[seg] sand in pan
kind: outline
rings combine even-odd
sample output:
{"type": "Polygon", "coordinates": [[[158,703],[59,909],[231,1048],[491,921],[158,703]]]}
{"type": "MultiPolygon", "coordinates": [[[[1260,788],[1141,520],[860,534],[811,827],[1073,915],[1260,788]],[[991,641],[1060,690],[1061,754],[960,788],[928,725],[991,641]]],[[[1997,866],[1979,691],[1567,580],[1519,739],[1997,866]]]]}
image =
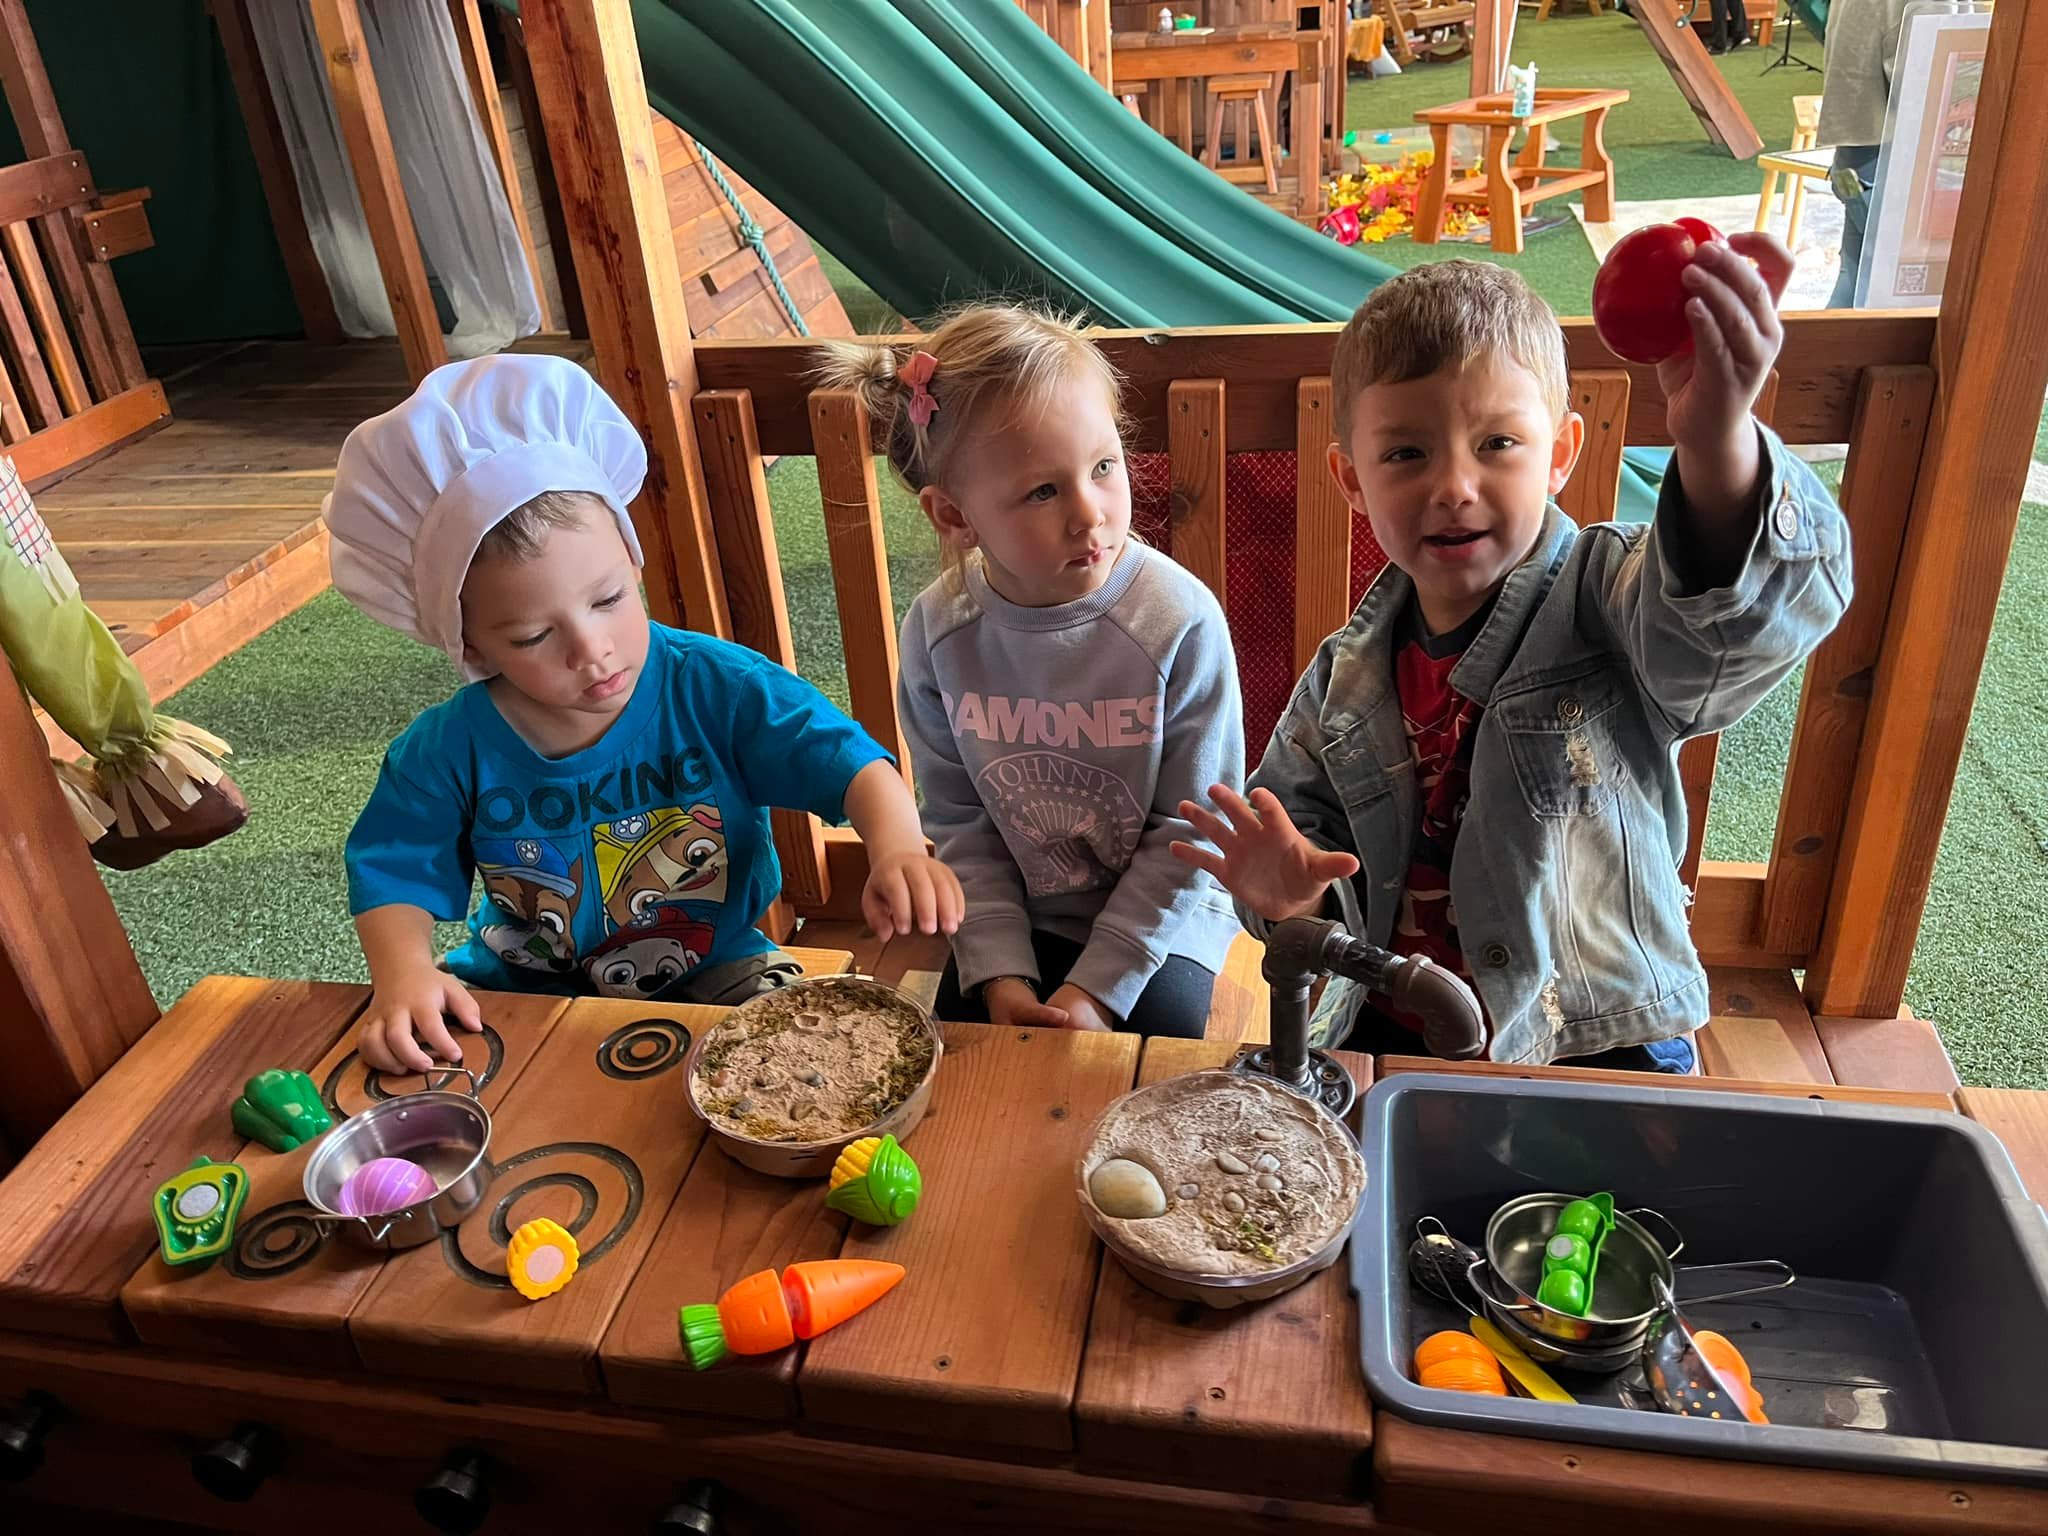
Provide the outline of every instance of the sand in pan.
{"type": "Polygon", "coordinates": [[[1119,1158],[1137,1164],[1152,1175],[1165,1202],[1164,1214],[1111,1221],[1111,1228],[1135,1257],[1165,1270],[1204,1275],[1260,1274],[1308,1258],[1326,1247],[1351,1220],[1365,1184],[1365,1163],[1343,1129],[1326,1113],[1275,1083],[1224,1071],[1204,1071],[1167,1080],[1131,1095],[1104,1114],[1083,1157],[1084,1184],[1096,1192],[1103,1163],[1119,1158]]]}

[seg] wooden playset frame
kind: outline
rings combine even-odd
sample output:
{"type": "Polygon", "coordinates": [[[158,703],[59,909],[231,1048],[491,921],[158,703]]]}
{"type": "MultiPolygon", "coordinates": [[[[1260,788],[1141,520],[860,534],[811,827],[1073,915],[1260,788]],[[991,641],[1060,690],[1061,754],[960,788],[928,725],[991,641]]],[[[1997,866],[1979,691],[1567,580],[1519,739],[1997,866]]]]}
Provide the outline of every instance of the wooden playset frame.
{"type": "MultiPolygon", "coordinates": [[[[1946,1107],[1954,1081],[1924,1025],[1897,1017],[2048,379],[2048,156],[2048,94],[2021,88],[2048,66],[2048,11],[2009,5],[1995,18],[1947,301],[1941,313],[1795,315],[1763,412],[1790,442],[1851,444],[1843,501],[1855,529],[1857,596],[1848,618],[1809,663],[1771,859],[1755,866],[1702,863],[1694,833],[1695,933],[1711,967],[1750,978],[1805,972],[1803,1025],[1781,1021],[1794,1058],[1819,1052],[1819,1070],[1764,1091],[1946,1107]]],[[[133,1257],[97,1252],[98,1271],[65,1276],[99,1298],[91,1326],[52,1325],[68,1338],[0,1338],[6,1389],[47,1380],[98,1420],[260,1414],[305,1441],[307,1487],[331,1493],[320,1530],[373,1507],[362,1474],[392,1439],[479,1437],[531,1451],[537,1488],[604,1482],[608,1499],[651,1498],[674,1464],[713,1465],[850,1527],[918,1510],[949,1528],[1251,1531],[1294,1517],[1307,1529],[1587,1528],[1587,1515],[1702,1531],[1742,1518],[1767,1529],[2039,1530],[2039,1491],[1698,1460],[1679,1487],[1665,1459],[1519,1441],[1377,1420],[1354,1487],[1307,1505],[1150,1471],[1142,1481],[1105,1470],[1190,1426],[1256,1422],[1259,1408],[1190,1384],[1211,1365],[1281,1397],[1335,1368],[1310,1325],[1275,1310],[1251,1354],[1227,1333],[1132,1302],[1116,1270],[1075,1298],[1106,1349],[1066,1391],[1117,1419],[1117,1454],[1079,1471],[1048,1449],[999,1459],[627,1409],[171,1355],[118,1342],[133,1257]],[[1152,1381],[1151,1361],[1189,1361],[1152,1381]]],[[[763,467],[766,454],[815,454],[825,503],[854,714],[897,750],[895,640],[869,421],[856,398],[807,386],[812,343],[690,343],[627,0],[528,0],[526,34],[601,381],[649,440],[651,474],[635,507],[655,614],[793,659],[763,467]]],[[[72,1200],[129,1199],[140,1178],[100,1175],[184,1145],[217,1106],[158,1102],[149,1075],[199,1091],[231,1080],[252,1053],[341,1052],[361,989],[215,978],[194,991],[163,1030],[104,888],[62,813],[18,693],[0,687],[7,795],[0,809],[0,1126],[20,1154],[103,1076],[102,1100],[144,1120],[131,1139],[81,1111],[34,1149],[9,1210],[27,1219],[0,1234],[0,1291],[75,1318],[77,1296],[37,1267],[37,1235],[56,1233],[72,1200]]],[[[1293,649],[1299,663],[1347,616],[1349,514],[1319,468],[1329,431],[1330,325],[1106,334],[1100,343],[1129,378],[1137,447],[1169,453],[1174,487],[1173,554],[1220,593],[1230,526],[1224,491],[1227,453],[1290,448],[1301,456],[1293,649]]],[[[1617,365],[1584,321],[1566,322],[1574,401],[1590,427],[1586,459],[1563,499],[1577,517],[1600,517],[1614,506],[1623,444],[1661,441],[1664,415],[1653,370],[1617,365]]],[[[866,863],[856,841],[788,815],[776,829],[788,876],[777,929],[817,946],[844,936],[866,863]]],[[[1031,1043],[987,1030],[949,1115],[964,1121],[1031,1043]]],[[[120,1451],[122,1475],[171,1492],[184,1454],[154,1427],[120,1451]]],[[[1108,1035],[1070,1046],[1076,1076],[1097,1094],[1137,1059],[1133,1042],[1108,1035]]],[[[859,1423],[859,1381],[814,1368],[801,1378],[806,1410],[830,1403],[859,1423]]],[[[502,999],[544,1033],[622,1004],[502,999]]],[[[1152,1046],[1146,1074],[1228,1059],[1221,1039],[1152,1046]]],[[[1715,746],[1709,740],[1681,757],[1696,829],[1711,795],[1715,746]]],[[[1303,1453],[1322,1399],[1258,1446],[1256,1454],[1303,1453]]],[[[2012,1116],[2037,1174],[2048,1165],[2048,1132],[2033,1109],[2012,1116]]],[[[1332,1414],[1364,1413],[1351,1361],[1329,1389],[1332,1414]]],[[[1012,1198],[1025,1186],[989,1142],[989,1176],[1012,1198]]],[[[277,1512],[222,1504],[219,1518],[254,1531],[277,1512]]],[[[539,1507],[508,1512],[513,1530],[552,1528],[539,1507]]],[[[1346,1419],[1315,1451],[1367,1443],[1346,1419]]],[[[1962,1108],[1987,1119],[1998,1096],[1962,1090],[1962,1108]]],[[[1290,1470],[1276,1460],[1244,1486],[1285,1484],[1290,1470]]],[[[1036,1120],[1064,1122],[1069,1101],[1056,1095],[1036,1120]]],[[[939,1423],[950,1400],[932,1394],[920,1412],[939,1423]]]]}

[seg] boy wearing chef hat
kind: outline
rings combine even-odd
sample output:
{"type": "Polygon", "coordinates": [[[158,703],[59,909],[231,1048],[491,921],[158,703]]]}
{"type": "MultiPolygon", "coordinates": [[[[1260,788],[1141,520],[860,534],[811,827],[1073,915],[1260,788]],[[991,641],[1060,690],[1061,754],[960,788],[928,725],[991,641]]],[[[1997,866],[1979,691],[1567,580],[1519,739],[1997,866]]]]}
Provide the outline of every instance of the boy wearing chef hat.
{"type": "Polygon", "coordinates": [[[753,650],[649,621],[639,584],[641,550],[626,508],[641,486],[647,461],[639,435],[583,369],[556,357],[503,354],[437,369],[407,401],[349,434],[325,509],[335,586],[370,617],[447,653],[468,685],[415,720],[388,749],[376,786],[346,844],[350,899],[375,992],[358,1037],[364,1061],[377,1071],[419,1071],[463,1056],[444,1019],[482,1028],[470,988],[618,995],[729,1004],[785,981],[797,968],[753,925],[781,888],[768,811],[778,806],[851,822],[870,852],[862,910],[876,933],[954,931],[963,907],[958,880],[928,854],[912,797],[883,749],[812,687],[753,650]],[[437,962],[432,924],[468,918],[470,941],[437,962]],[[632,967],[583,963],[600,954],[641,956],[632,967]],[[482,872],[485,894],[471,912],[472,881],[482,872]]]}

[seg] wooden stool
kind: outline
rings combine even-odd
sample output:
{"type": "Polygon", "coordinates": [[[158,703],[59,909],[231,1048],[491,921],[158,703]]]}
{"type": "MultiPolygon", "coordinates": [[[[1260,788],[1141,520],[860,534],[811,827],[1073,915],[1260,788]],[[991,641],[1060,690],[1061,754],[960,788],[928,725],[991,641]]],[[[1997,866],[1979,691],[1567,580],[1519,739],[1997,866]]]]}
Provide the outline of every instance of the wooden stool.
{"type": "Polygon", "coordinates": [[[1809,179],[1828,180],[1832,167],[1832,151],[1808,148],[1780,153],[1764,153],[1755,162],[1764,175],[1754,227],[1758,231],[1768,230],[1772,203],[1781,176],[1787,179],[1789,194],[1785,243],[1789,250],[1795,248],[1803,207],[1806,183],[1809,179]]]}
{"type": "MultiPolygon", "coordinates": [[[[1267,192],[1275,195],[1279,191],[1275,135],[1268,97],[1275,81],[1271,72],[1213,76],[1206,83],[1209,107],[1202,162],[1224,175],[1220,162],[1223,112],[1226,105],[1239,107],[1239,125],[1244,121],[1243,109],[1248,107],[1260,146],[1259,162],[1267,192]]],[[[1250,165],[1249,134],[1240,131],[1234,146],[1235,170],[1242,170],[1250,165]]]]}
{"type": "Polygon", "coordinates": [[[1794,152],[1814,148],[1817,143],[1821,103],[1821,95],[1800,95],[1793,98],[1795,125],[1790,147],[1794,152]]]}

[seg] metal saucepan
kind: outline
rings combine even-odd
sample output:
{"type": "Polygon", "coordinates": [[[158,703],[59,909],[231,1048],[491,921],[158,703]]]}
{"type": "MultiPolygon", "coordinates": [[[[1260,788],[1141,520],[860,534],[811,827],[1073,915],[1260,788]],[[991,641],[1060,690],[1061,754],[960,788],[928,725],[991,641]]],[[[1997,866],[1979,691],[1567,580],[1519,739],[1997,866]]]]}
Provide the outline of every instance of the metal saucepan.
{"type": "Polygon", "coordinates": [[[1484,1253],[1497,1285],[1485,1289],[1493,1306],[1513,1312],[1523,1333],[1533,1332],[1595,1354],[1637,1345],[1659,1311],[1658,1285],[1676,1293],[1679,1278],[1726,1271],[1732,1287],[1688,1294],[1689,1302],[1716,1300],[1787,1286],[1796,1278],[1788,1265],[1771,1260],[1677,1267],[1672,1262],[1684,1248],[1684,1238],[1669,1220],[1648,1207],[1615,1214],[1615,1223],[1601,1250],[1592,1303],[1583,1318],[1542,1305],[1535,1296],[1541,1279],[1544,1246],[1555,1229],[1558,1212],[1574,1197],[1545,1193],[1522,1196],[1500,1207],[1488,1223],[1484,1253]],[[1667,1236],[1654,1236],[1644,1222],[1654,1222],[1667,1236]]]}
{"type": "Polygon", "coordinates": [[[380,1101],[343,1121],[322,1138],[304,1169],[305,1198],[322,1214],[318,1221],[324,1231],[339,1226],[350,1241],[371,1250],[390,1251],[414,1247],[453,1229],[482,1202],[489,1179],[487,1153],[491,1132],[491,1117],[476,1099],[480,1086],[476,1074],[460,1067],[429,1075],[445,1081],[458,1074],[468,1080],[468,1094],[433,1088],[380,1101]],[[405,1158],[423,1167],[435,1180],[432,1198],[402,1210],[369,1217],[348,1216],[337,1208],[341,1186],[364,1163],[384,1156],[405,1158]]]}

